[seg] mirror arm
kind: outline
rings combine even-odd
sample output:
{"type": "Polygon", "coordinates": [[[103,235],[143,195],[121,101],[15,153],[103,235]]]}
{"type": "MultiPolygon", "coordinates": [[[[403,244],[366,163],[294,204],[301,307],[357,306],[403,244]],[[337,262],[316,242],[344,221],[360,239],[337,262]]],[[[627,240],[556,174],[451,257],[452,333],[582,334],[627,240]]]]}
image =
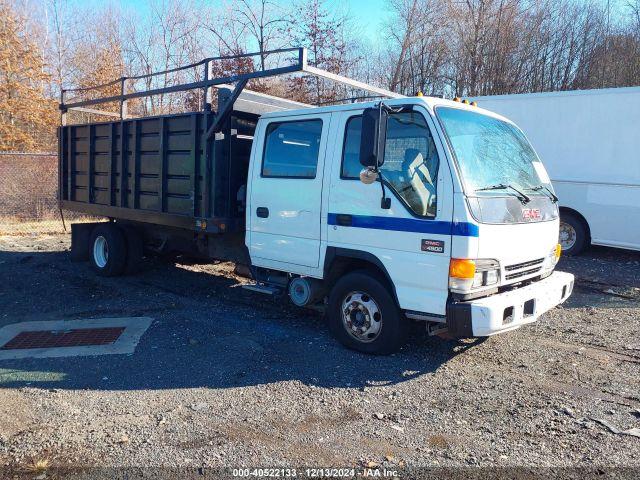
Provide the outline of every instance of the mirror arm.
{"type": "Polygon", "coordinates": [[[384,180],[382,174],[382,172],[377,169],[378,178],[380,182],[382,191],[381,206],[382,209],[390,209],[391,199],[391,198],[386,196],[386,192],[384,184],[384,180]]]}
{"type": "Polygon", "coordinates": [[[380,172],[378,172],[379,178],[380,183],[382,188],[381,209],[390,209],[391,205],[391,198],[386,196],[386,193],[384,185],[384,181],[382,177],[380,172]]]}

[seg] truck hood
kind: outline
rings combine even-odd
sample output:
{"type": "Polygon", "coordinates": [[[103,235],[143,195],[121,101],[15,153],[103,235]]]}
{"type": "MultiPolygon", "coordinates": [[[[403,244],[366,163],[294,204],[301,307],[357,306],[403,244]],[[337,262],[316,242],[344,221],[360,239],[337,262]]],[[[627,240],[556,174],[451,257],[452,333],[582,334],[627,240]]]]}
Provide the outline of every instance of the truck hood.
{"type": "Polygon", "coordinates": [[[478,251],[477,258],[498,260],[501,268],[501,285],[513,284],[534,277],[539,276],[542,272],[544,262],[558,243],[559,220],[554,220],[522,224],[502,224],[498,225],[486,224],[479,224],[478,251]]]}

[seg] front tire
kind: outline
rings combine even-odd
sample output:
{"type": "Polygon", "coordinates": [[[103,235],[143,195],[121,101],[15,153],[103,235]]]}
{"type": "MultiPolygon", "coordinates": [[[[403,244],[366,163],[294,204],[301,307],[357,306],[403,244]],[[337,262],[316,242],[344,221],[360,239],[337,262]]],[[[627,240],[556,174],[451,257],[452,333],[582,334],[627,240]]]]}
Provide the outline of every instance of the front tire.
{"type": "Polygon", "coordinates": [[[94,228],[91,235],[90,246],[90,260],[93,268],[99,275],[108,277],[121,275],[124,271],[127,257],[126,241],[123,233],[114,223],[103,223],[94,228]]]}
{"type": "Polygon", "coordinates": [[[560,223],[559,243],[561,244],[562,250],[563,253],[569,256],[577,255],[584,251],[590,243],[587,228],[582,220],[575,216],[569,213],[561,214],[560,223]]]}
{"type": "Polygon", "coordinates": [[[336,282],[329,296],[328,315],[329,328],[337,340],[347,347],[364,353],[384,355],[395,352],[405,343],[408,330],[408,322],[402,315],[384,280],[377,276],[366,271],[356,271],[346,275],[336,282]]]}

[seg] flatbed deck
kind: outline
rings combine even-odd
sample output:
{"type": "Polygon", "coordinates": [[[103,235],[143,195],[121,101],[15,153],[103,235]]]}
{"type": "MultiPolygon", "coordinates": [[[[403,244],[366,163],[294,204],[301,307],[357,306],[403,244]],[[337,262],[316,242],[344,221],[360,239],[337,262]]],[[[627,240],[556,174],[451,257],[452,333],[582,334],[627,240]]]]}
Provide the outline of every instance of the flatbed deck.
{"type": "Polygon", "coordinates": [[[216,233],[243,230],[244,211],[237,198],[240,187],[245,181],[252,139],[258,115],[234,111],[228,118],[218,134],[209,140],[205,134],[215,116],[215,112],[199,112],[80,125],[61,126],[59,130],[60,158],[60,182],[61,204],[63,208],[90,214],[216,233]]]}

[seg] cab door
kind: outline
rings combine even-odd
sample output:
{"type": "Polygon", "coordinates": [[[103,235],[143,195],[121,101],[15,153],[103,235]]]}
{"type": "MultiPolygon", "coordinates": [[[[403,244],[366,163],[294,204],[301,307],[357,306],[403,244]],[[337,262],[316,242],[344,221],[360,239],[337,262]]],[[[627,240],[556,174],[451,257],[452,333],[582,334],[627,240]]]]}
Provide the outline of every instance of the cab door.
{"type": "Polygon", "coordinates": [[[388,122],[384,164],[382,168],[386,195],[391,198],[390,209],[381,208],[382,191],[380,181],[365,186],[358,178],[362,167],[359,162],[362,110],[347,111],[334,114],[332,137],[342,139],[334,147],[333,155],[342,160],[334,162],[328,206],[328,246],[350,251],[367,252],[367,258],[375,257],[388,273],[394,285],[401,308],[440,316],[445,315],[448,292],[448,275],[452,238],[453,186],[444,151],[437,135],[433,120],[425,109],[415,106],[412,110],[392,114],[388,122]]]}
{"type": "Polygon", "coordinates": [[[323,173],[330,114],[319,114],[273,119],[261,125],[254,152],[249,193],[249,229],[247,241],[253,265],[305,274],[309,268],[318,268],[320,255],[323,173]]]}

